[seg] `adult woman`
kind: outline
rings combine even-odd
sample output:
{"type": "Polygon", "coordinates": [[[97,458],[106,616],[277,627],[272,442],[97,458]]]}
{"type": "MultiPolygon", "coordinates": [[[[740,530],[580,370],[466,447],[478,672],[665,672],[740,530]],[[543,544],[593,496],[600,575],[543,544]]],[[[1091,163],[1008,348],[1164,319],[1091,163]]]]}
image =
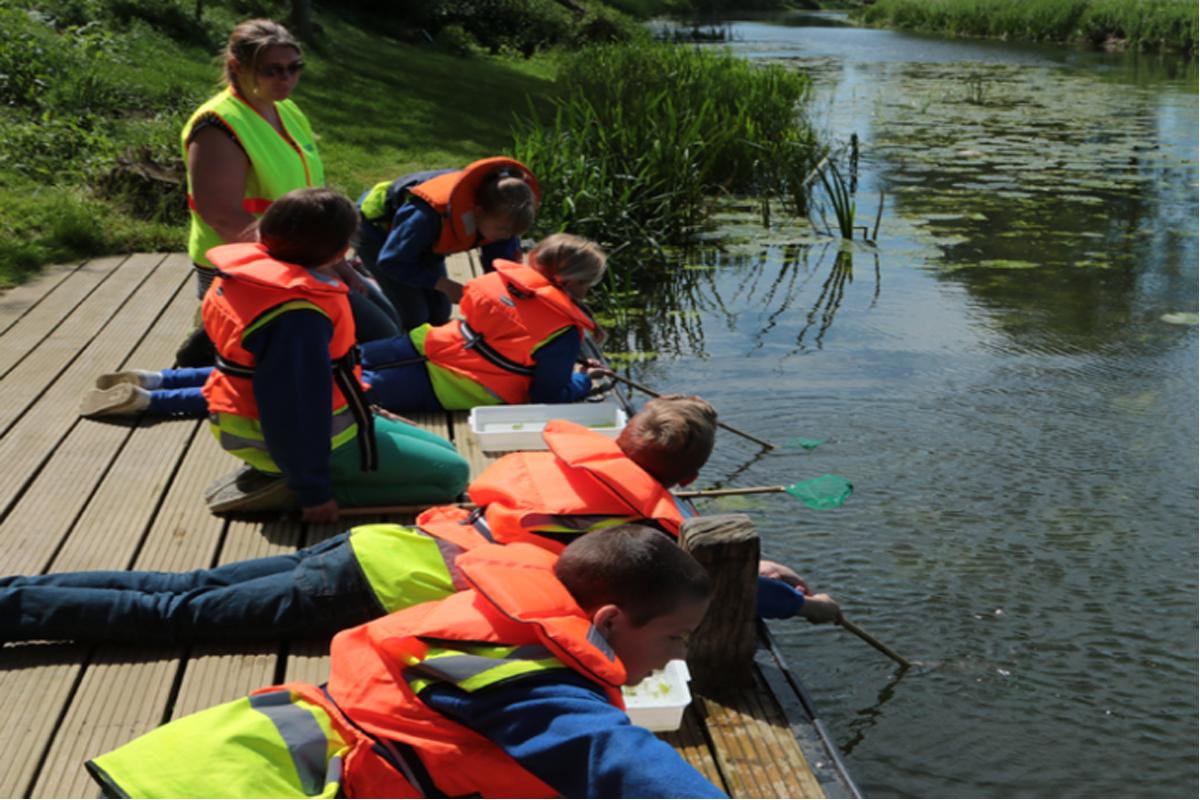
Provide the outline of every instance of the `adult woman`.
{"type": "MultiPolygon", "coordinates": [[[[181,143],[187,168],[188,202],[192,222],[187,249],[196,269],[198,298],[202,296],[216,273],[206,251],[218,245],[253,239],[253,225],[275,199],[294,189],[324,186],[324,168],[309,121],[291,98],[304,66],[300,46],[284,26],[263,18],[240,23],[231,33],[224,55],[226,87],[200,106],[189,119],[181,132],[181,143]]],[[[398,319],[376,288],[377,299],[369,300],[355,292],[351,298],[360,342],[398,333],[398,319]]],[[[199,366],[211,363],[211,350],[201,330],[176,355],[181,366],[199,366]]],[[[360,292],[370,287],[345,266],[338,272],[360,292]]]]}

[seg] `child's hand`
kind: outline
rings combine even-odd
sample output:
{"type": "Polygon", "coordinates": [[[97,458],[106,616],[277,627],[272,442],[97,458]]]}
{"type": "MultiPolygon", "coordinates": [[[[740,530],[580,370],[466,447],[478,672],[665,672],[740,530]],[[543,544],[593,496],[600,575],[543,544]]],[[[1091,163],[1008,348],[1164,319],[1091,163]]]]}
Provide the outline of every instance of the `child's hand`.
{"type": "Polygon", "coordinates": [[[841,621],[841,613],[838,605],[828,594],[806,595],[804,604],[799,614],[814,624],[837,623],[841,621]]]}
{"type": "Polygon", "coordinates": [[[336,500],[332,499],[325,503],[315,506],[306,506],[302,508],[302,518],[304,522],[315,523],[336,522],[339,516],[339,508],[336,500]]]}
{"type": "Polygon", "coordinates": [[[783,564],[765,559],[760,559],[758,576],[781,581],[792,587],[800,590],[803,594],[807,595],[811,592],[808,584],[791,568],[783,564]]]}
{"type": "Polygon", "coordinates": [[[440,278],[435,285],[434,288],[446,295],[452,303],[459,303],[463,295],[463,285],[449,278],[440,278]]]}
{"type": "Polygon", "coordinates": [[[405,423],[416,427],[417,423],[409,418],[396,414],[378,405],[371,405],[371,411],[376,415],[389,420],[405,423]]]}
{"type": "Polygon", "coordinates": [[[606,367],[599,361],[595,359],[587,359],[582,367],[589,379],[595,382],[603,378],[614,378],[614,372],[610,369],[606,367]]]}

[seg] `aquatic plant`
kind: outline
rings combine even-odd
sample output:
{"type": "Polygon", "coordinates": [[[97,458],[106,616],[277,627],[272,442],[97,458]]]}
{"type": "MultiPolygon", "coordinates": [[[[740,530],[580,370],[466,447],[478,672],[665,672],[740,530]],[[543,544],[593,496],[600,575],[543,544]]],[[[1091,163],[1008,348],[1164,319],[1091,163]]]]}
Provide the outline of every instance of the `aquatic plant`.
{"type": "Polygon", "coordinates": [[[823,149],[802,114],[801,104],[811,87],[806,75],[777,65],[757,66],[724,51],[649,43],[589,48],[565,56],[559,67],[558,94],[548,117],[532,109],[514,122],[514,155],[532,168],[542,182],[546,202],[538,214],[541,232],[566,229],[595,238],[611,249],[628,248],[660,254],[666,245],[685,242],[709,213],[709,197],[722,194],[783,194],[793,206],[804,207],[805,189],[796,183],[819,159],[823,149]]]}
{"type": "Polygon", "coordinates": [[[856,206],[855,198],[848,178],[843,177],[834,161],[830,161],[825,169],[819,175],[828,200],[837,219],[839,231],[843,239],[852,240],[854,235],[854,225],[856,206]]]}
{"type": "Polygon", "coordinates": [[[860,11],[859,18],[867,24],[961,35],[1037,41],[1086,42],[1105,44],[1115,41],[1142,49],[1195,51],[1198,18],[1197,3],[1175,0],[1143,0],[1135,3],[1128,0],[977,0],[879,0],[860,11]]]}

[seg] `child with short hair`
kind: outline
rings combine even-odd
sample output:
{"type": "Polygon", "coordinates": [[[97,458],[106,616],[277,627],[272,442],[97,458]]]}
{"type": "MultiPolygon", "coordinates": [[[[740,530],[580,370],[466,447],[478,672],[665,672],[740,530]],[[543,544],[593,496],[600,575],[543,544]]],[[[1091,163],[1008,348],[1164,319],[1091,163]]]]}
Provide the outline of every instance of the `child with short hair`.
{"type": "Polygon", "coordinates": [[[343,260],[358,219],[350,200],[329,189],[294,190],[277,199],[259,221],[258,242],[222,245],[207,252],[219,271],[202,304],[205,327],[217,350],[217,363],[203,387],[212,428],[223,448],[242,459],[254,470],[233,476],[217,493],[216,502],[236,510],[243,497],[293,493],[307,522],[336,520],[339,504],[358,505],[448,501],[464,488],[469,466],[448,441],[405,423],[375,417],[369,408],[356,359],[354,328],[345,285],[329,271],[343,260]],[[247,477],[257,477],[260,488],[248,488],[247,477]]]}
{"type": "Polygon", "coordinates": [[[361,219],[354,246],[365,267],[374,275],[400,315],[405,332],[426,323],[439,325],[449,321],[451,304],[459,302],[464,287],[447,276],[444,256],[480,247],[484,271],[490,271],[493,259],[521,260],[520,237],[532,227],[540,194],[535,176],[521,163],[501,156],[479,160],[460,170],[439,170],[416,173],[378,184],[363,194],[358,203],[361,219]]]}
{"type": "MultiPolygon", "coordinates": [[[[586,533],[607,531],[617,524],[635,522],[678,536],[685,514],[664,481],[691,482],[706,461],[714,443],[716,412],[699,397],[665,396],[652,401],[631,419],[616,442],[595,431],[564,421],[552,421],[543,433],[548,451],[507,454],[485,470],[467,489],[478,508],[438,507],[419,515],[416,525],[366,524],[301,551],[183,573],[103,571],[0,578],[0,639],[15,641],[38,638],[102,642],[183,643],[325,636],[425,600],[442,597],[463,587],[455,580],[454,557],[483,544],[527,542],[556,553],[586,533]],[[669,463],[674,474],[653,475],[654,463],[669,463]],[[659,457],[680,453],[677,464],[659,457]]],[[[800,577],[783,565],[762,561],[759,582],[760,612],[774,617],[800,615],[814,623],[835,621],[839,607],[828,595],[811,595],[800,577]]]]}
{"type": "Polygon", "coordinates": [[[670,660],[685,657],[687,638],[704,619],[713,588],[702,566],[659,531],[628,524],[572,543],[559,557],[531,545],[484,545],[456,559],[467,589],[444,600],[423,604],[339,634],[332,643],[330,679],[324,688],[293,682],[174,721],[86,764],[109,796],[291,797],[295,796],[670,797],[721,797],[726,796],[655,735],[628,722],[619,687],[636,684],[670,660]],[[178,747],[187,746],[188,761],[179,761],[178,747]]]}

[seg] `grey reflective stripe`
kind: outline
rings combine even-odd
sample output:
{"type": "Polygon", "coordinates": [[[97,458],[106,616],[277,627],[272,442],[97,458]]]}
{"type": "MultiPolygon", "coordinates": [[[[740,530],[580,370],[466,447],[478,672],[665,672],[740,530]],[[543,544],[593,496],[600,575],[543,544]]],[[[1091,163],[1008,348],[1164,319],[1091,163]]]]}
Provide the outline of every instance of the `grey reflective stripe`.
{"type": "Polygon", "coordinates": [[[593,645],[605,655],[610,662],[616,661],[616,655],[607,641],[596,627],[593,625],[589,627],[587,635],[587,641],[593,645]]]}
{"type": "Polygon", "coordinates": [[[557,658],[552,651],[543,645],[533,644],[519,646],[510,655],[508,660],[541,660],[549,658],[557,658]]]}
{"type": "Polygon", "coordinates": [[[436,680],[460,683],[489,670],[505,664],[510,663],[511,659],[500,659],[469,655],[437,657],[425,660],[405,670],[406,673],[412,673],[436,680]]]}
{"type": "MultiPolygon", "coordinates": [[[[269,453],[265,439],[252,439],[231,433],[220,426],[218,421],[214,419],[219,431],[219,442],[222,448],[227,451],[233,451],[245,449],[254,449],[269,453]]],[[[357,422],[348,408],[332,415],[331,439],[348,429],[357,422]]]]}
{"type": "Polygon", "coordinates": [[[223,429],[219,429],[219,443],[222,448],[228,452],[246,449],[253,449],[268,452],[268,450],[265,440],[242,437],[231,433],[223,429]]]}
{"type": "Polygon", "coordinates": [[[545,646],[534,644],[515,647],[506,658],[494,658],[467,654],[452,656],[442,656],[429,659],[406,669],[406,673],[411,673],[436,680],[460,683],[495,668],[508,664],[540,660],[557,657],[545,646]]]}
{"type": "Polygon", "coordinates": [[[455,559],[464,552],[464,549],[452,543],[432,536],[438,548],[452,582],[455,591],[462,591],[469,588],[469,584],[456,564],[455,559]]]}
{"type": "Polygon", "coordinates": [[[334,414],[332,420],[331,438],[345,431],[355,424],[356,420],[350,408],[346,408],[341,411],[334,414]]]}
{"type": "Polygon", "coordinates": [[[338,761],[335,782],[340,778],[340,759],[327,762],[328,738],[312,712],[293,703],[290,692],[284,690],[249,696],[251,706],[269,718],[286,744],[306,796],[316,796],[322,794],[327,783],[334,761],[338,761]]]}

